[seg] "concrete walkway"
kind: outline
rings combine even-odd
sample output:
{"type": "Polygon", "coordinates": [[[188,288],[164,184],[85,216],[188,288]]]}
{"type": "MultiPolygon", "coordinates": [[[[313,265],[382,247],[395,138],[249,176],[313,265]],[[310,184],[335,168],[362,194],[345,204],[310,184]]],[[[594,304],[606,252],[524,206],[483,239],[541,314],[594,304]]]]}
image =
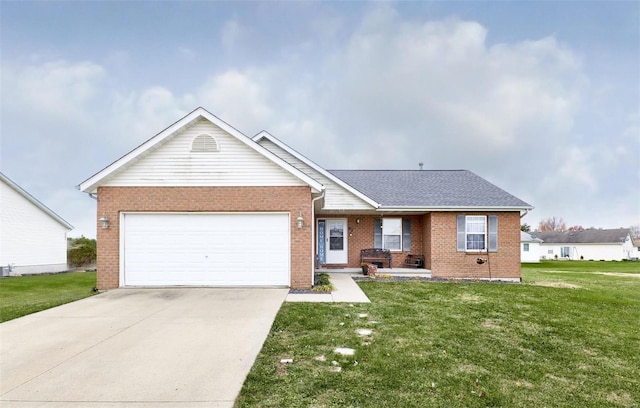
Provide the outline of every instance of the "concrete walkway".
{"type": "Polygon", "coordinates": [[[286,300],[288,302],[336,302],[359,303],[371,303],[368,298],[360,288],[353,280],[349,274],[341,273],[329,273],[329,278],[335,289],[331,294],[288,294],[286,300]]]}
{"type": "Polygon", "coordinates": [[[123,407],[232,407],[244,381],[269,332],[274,319],[287,294],[287,289],[180,288],[176,289],[117,289],[92,297],[0,324],[0,407],[71,407],[108,408],[123,407]]]}

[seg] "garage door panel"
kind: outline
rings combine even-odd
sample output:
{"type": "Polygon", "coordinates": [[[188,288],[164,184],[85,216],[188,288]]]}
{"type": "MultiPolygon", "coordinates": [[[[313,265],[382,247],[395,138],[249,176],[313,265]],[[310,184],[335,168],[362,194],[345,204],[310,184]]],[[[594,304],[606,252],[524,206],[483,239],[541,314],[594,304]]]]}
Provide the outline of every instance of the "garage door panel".
{"type": "Polygon", "coordinates": [[[201,285],[226,286],[289,285],[289,214],[139,214],[124,214],[124,285],[201,285]]]}

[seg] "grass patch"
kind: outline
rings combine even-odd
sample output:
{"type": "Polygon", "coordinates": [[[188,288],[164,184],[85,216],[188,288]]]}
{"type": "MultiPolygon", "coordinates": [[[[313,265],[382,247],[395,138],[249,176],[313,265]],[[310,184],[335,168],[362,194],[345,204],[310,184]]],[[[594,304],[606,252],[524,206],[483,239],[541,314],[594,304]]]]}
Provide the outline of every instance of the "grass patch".
{"type": "Polygon", "coordinates": [[[549,406],[558,407],[638,407],[640,403],[640,331],[640,278],[601,275],[595,272],[636,273],[632,270],[612,270],[605,267],[624,263],[602,263],[597,270],[584,271],[567,262],[523,266],[524,284],[414,282],[361,282],[360,286],[372,301],[370,305],[284,303],[236,402],[238,407],[515,407],[549,406]],[[354,348],[355,356],[345,356],[335,353],[335,347],[354,348]],[[539,282],[565,283],[575,287],[539,286],[539,282]],[[362,328],[373,330],[370,335],[361,336],[362,328]],[[293,357],[293,363],[284,365],[280,360],[293,357]]]}
{"type": "Polygon", "coordinates": [[[93,290],[96,284],[96,272],[74,272],[70,273],[13,277],[7,277],[0,279],[0,322],[6,321],[90,296],[94,294],[93,290]]]}

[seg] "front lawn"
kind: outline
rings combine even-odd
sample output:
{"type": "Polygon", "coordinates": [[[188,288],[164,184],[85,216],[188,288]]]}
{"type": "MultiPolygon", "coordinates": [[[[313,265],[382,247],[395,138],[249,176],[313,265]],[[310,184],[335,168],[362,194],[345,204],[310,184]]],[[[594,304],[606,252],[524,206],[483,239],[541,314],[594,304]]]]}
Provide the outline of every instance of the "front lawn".
{"type": "Polygon", "coordinates": [[[524,284],[415,282],[360,282],[372,304],[321,304],[285,303],[278,314],[267,340],[243,387],[235,406],[252,407],[624,407],[640,407],[640,292],[639,263],[602,263],[595,269],[578,267],[590,262],[553,262],[523,267],[524,284]],[[341,356],[334,351],[338,347],[354,348],[355,356],[341,356]],[[371,329],[371,335],[359,336],[358,329],[371,329]],[[601,275],[597,272],[614,273],[622,276],[601,275]],[[280,362],[292,357],[293,363],[280,362]]]}
{"type": "Polygon", "coordinates": [[[7,277],[0,279],[0,322],[6,321],[90,296],[94,294],[93,289],[96,284],[96,272],[76,272],[74,273],[67,273],[44,275],[37,275],[14,277],[7,277]]]}

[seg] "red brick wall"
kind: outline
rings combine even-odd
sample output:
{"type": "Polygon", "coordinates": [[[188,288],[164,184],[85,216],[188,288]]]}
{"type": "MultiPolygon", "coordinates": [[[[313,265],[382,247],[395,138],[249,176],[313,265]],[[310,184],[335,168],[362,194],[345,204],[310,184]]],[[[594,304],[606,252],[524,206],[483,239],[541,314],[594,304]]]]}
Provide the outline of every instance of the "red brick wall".
{"type": "MultiPolygon", "coordinates": [[[[425,268],[432,270],[432,277],[453,278],[489,278],[489,266],[492,278],[520,278],[520,218],[518,212],[482,213],[465,213],[465,215],[498,215],[498,251],[489,253],[489,262],[480,265],[475,261],[479,258],[487,260],[487,253],[457,252],[457,229],[456,216],[462,213],[448,212],[435,212],[418,216],[404,216],[412,219],[412,249],[410,253],[425,255],[425,268]]],[[[378,215],[352,215],[341,217],[348,219],[349,234],[348,249],[348,265],[325,265],[331,267],[360,267],[360,249],[373,247],[373,221],[378,215]]],[[[392,264],[394,268],[401,267],[408,252],[392,252],[392,264]]],[[[341,218],[339,216],[317,215],[317,219],[341,218]]]]}
{"type": "Polygon", "coordinates": [[[460,252],[456,251],[457,229],[456,216],[462,213],[448,212],[433,212],[431,216],[431,265],[432,277],[457,278],[489,278],[489,272],[492,278],[520,278],[520,217],[519,212],[479,213],[463,213],[467,215],[498,215],[498,251],[488,253],[460,252]],[[479,258],[486,260],[488,256],[490,261],[480,265],[475,261],[479,258]]]}
{"type": "Polygon", "coordinates": [[[119,212],[205,212],[227,211],[250,212],[289,212],[291,225],[291,262],[291,288],[311,288],[312,248],[310,229],[311,211],[311,192],[309,187],[98,187],[98,219],[104,214],[110,219],[110,226],[107,230],[97,226],[97,289],[109,289],[119,287],[119,212]],[[305,222],[303,229],[298,229],[296,220],[301,211],[305,222]]]}

